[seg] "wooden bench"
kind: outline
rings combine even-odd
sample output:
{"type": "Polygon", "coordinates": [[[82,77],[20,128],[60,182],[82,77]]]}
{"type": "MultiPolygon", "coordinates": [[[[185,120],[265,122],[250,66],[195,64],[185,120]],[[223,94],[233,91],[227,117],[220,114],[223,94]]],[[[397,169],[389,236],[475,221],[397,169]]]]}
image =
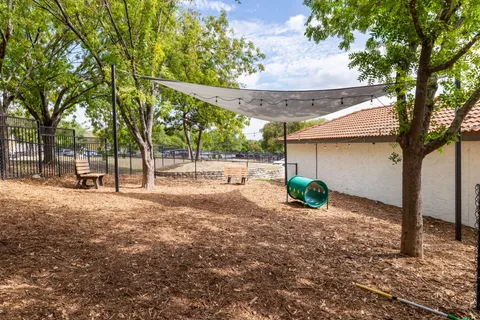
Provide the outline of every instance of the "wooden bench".
{"type": "Polygon", "coordinates": [[[244,185],[248,176],[248,168],[244,167],[227,167],[225,168],[224,169],[224,176],[227,177],[227,181],[230,185],[232,177],[233,178],[241,178],[241,183],[244,185]]]}
{"type": "Polygon", "coordinates": [[[77,182],[76,180],[75,188],[87,187],[87,180],[92,180],[94,184],[95,189],[97,189],[105,184],[103,180],[105,175],[104,173],[92,173],[90,169],[88,160],[84,160],[76,159],[75,162],[75,171],[77,182]]]}

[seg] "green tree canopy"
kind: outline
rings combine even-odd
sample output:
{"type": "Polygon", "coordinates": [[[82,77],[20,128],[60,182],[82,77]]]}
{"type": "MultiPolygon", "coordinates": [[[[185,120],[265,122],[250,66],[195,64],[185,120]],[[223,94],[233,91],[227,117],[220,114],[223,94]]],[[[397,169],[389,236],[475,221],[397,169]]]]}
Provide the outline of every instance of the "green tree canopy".
{"type": "MultiPolygon", "coordinates": [[[[283,138],[283,134],[284,130],[283,123],[279,123],[269,122],[260,130],[262,134],[261,146],[264,151],[274,153],[279,153],[283,152],[283,144],[277,138],[283,138]]],[[[325,119],[317,119],[315,120],[305,121],[301,122],[287,123],[287,134],[302,130],[315,125],[325,122],[325,119]]]]}

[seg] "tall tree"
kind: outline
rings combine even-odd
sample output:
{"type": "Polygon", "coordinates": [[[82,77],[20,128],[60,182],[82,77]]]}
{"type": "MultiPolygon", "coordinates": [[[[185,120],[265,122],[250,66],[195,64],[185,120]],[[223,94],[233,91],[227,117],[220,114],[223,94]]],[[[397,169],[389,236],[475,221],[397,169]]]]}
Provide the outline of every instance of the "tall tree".
{"type": "Polygon", "coordinates": [[[19,92],[30,72],[38,65],[35,60],[35,52],[37,48],[37,44],[42,40],[41,35],[48,27],[45,20],[45,14],[39,11],[29,1],[8,0],[0,1],[0,106],[0,114],[7,114],[9,107],[18,96],[19,92]],[[30,61],[29,66],[25,67],[24,61],[30,61]]]}
{"type": "Polygon", "coordinates": [[[355,31],[370,34],[364,51],[350,53],[351,67],[356,67],[361,71],[360,80],[391,82],[390,91],[396,98],[395,112],[399,123],[397,141],[402,148],[403,156],[401,253],[417,257],[423,257],[423,223],[421,205],[421,176],[423,159],[431,152],[456,139],[462,122],[472,108],[480,100],[480,60],[478,56],[480,33],[480,8],[476,0],[440,0],[424,1],[410,0],[377,2],[373,0],[357,0],[346,2],[323,0],[305,0],[304,4],[311,8],[306,35],[317,42],[321,41],[333,36],[341,38],[340,48],[348,50],[355,39],[355,31]],[[449,126],[439,127],[432,120],[439,108],[453,108],[457,103],[459,107],[449,126]],[[440,82],[445,87],[440,99],[442,103],[435,104],[435,95],[440,82]],[[462,90],[455,89],[454,78],[462,79],[462,90]],[[407,93],[412,89],[416,92],[414,96],[407,93]]]}
{"type": "MultiPolygon", "coordinates": [[[[240,74],[250,74],[264,69],[259,62],[264,56],[254,44],[243,38],[233,38],[233,32],[229,26],[225,11],[218,17],[212,16],[202,19],[197,12],[189,11],[183,11],[179,22],[178,33],[174,38],[171,49],[168,53],[169,67],[171,72],[176,79],[183,81],[223,87],[238,87],[237,79],[240,74]]],[[[170,108],[164,110],[164,118],[168,127],[183,130],[185,135],[190,157],[193,161],[193,144],[196,149],[195,155],[198,159],[202,138],[204,132],[215,127],[217,134],[224,134],[226,140],[233,132],[239,132],[247,124],[248,118],[181,94],[173,94],[168,98],[171,102],[170,108]],[[192,142],[192,137],[196,137],[196,141],[192,142]]]]}
{"type": "Polygon", "coordinates": [[[80,47],[80,43],[68,28],[51,25],[41,33],[41,39],[37,45],[35,62],[24,61],[25,69],[29,69],[32,62],[38,65],[32,70],[26,78],[24,85],[19,89],[18,98],[28,112],[32,116],[44,127],[42,137],[44,145],[44,163],[49,163],[55,159],[54,155],[55,135],[56,129],[61,120],[66,116],[73,113],[79,105],[85,104],[86,101],[101,98],[104,92],[96,90],[101,84],[101,78],[96,76],[95,67],[88,54],[80,47]]]}
{"type": "Polygon", "coordinates": [[[57,19],[74,32],[85,48],[93,57],[107,84],[111,86],[111,80],[109,76],[109,64],[115,64],[121,70],[127,70],[127,74],[119,74],[116,100],[119,111],[126,126],[134,138],[142,154],[143,172],[142,186],[147,189],[152,189],[154,185],[154,161],[152,132],[161,103],[158,98],[161,93],[161,89],[157,83],[143,80],[138,74],[156,77],[166,75],[164,47],[168,46],[169,36],[174,26],[177,0],[148,0],[144,1],[128,0],[79,1],[75,0],[34,0],[34,2],[50,13],[57,19]]]}

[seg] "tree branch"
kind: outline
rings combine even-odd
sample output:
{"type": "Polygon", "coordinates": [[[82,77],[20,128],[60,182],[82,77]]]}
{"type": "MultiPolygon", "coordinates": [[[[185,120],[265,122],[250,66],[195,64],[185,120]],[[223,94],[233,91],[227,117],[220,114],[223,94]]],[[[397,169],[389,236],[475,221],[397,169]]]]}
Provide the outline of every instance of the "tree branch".
{"type": "Polygon", "coordinates": [[[480,39],[480,32],[479,32],[462,48],[448,61],[442,64],[432,67],[430,67],[430,72],[434,73],[435,72],[439,72],[450,68],[464,55],[469,51],[471,47],[477,43],[480,39]]]}
{"type": "Polygon", "coordinates": [[[416,9],[416,0],[410,0],[409,5],[410,12],[417,34],[422,41],[425,37],[424,33],[421,27],[418,16],[418,13],[416,9]]]}
{"type": "Polygon", "coordinates": [[[424,152],[424,156],[436,150],[444,145],[457,135],[461,127],[463,121],[470,111],[480,99],[480,86],[465,103],[457,111],[453,120],[448,128],[441,137],[432,141],[425,145],[424,152]]]}

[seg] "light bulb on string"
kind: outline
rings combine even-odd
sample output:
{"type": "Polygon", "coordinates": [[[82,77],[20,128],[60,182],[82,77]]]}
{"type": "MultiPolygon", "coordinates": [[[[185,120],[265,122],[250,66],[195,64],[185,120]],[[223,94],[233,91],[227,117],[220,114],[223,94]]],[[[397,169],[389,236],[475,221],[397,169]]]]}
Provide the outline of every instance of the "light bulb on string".
{"type": "Polygon", "coordinates": [[[339,149],[338,148],[338,145],[336,143],[335,150],[339,149]]]}

